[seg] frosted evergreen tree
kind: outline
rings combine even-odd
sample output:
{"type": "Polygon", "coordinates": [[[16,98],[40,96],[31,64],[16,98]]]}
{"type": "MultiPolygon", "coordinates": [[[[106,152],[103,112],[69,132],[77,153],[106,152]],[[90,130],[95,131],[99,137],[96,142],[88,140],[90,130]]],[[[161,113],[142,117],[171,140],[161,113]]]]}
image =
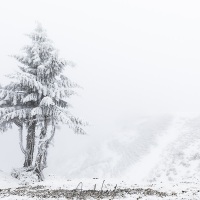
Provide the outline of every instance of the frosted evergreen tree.
{"type": "Polygon", "coordinates": [[[39,25],[38,25],[34,32],[28,35],[32,42],[23,48],[23,55],[15,55],[14,57],[20,64],[18,72],[7,76],[13,80],[6,86],[0,88],[0,127],[1,131],[5,131],[10,128],[15,124],[19,127],[20,143],[20,147],[25,156],[24,168],[28,171],[30,171],[37,175],[39,180],[43,180],[44,178],[42,170],[47,167],[47,153],[49,145],[55,135],[56,127],[59,123],[67,124],[75,133],[82,134],[86,134],[82,128],[86,124],[79,119],[73,116],[69,111],[70,106],[68,102],[69,97],[75,94],[74,88],[80,87],[64,75],[65,68],[71,64],[69,61],[59,58],[57,50],[54,47],[52,43],[48,38],[45,30],[39,25]],[[26,143],[26,148],[23,147],[23,129],[25,126],[27,130],[26,143]],[[40,140],[37,146],[35,146],[36,133],[36,129],[40,130],[39,140],[40,140]],[[37,150],[37,155],[35,159],[33,159],[34,151],[37,150]]]}

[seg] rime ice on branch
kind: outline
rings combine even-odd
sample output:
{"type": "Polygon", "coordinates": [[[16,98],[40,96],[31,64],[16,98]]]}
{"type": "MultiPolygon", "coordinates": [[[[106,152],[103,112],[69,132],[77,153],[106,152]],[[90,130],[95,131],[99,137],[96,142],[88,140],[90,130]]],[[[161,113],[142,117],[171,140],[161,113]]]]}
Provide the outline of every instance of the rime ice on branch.
{"type": "Polygon", "coordinates": [[[28,35],[32,42],[23,48],[23,54],[12,56],[20,63],[19,72],[8,75],[11,80],[10,84],[0,88],[0,130],[4,132],[15,124],[19,127],[20,147],[25,156],[24,169],[35,173],[40,181],[44,179],[42,172],[46,166],[47,152],[49,144],[55,135],[56,125],[59,123],[67,124],[75,133],[86,134],[82,128],[86,124],[79,119],[73,116],[69,111],[69,105],[68,100],[70,96],[75,94],[74,88],[80,87],[63,74],[65,68],[70,66],[70,62],[63,59],[59,58],[57,50],[54,47],[52,43],[47,37],[46,31],[38,24],[34,32],[28,35]],[[37,147],[35,141],[36,135],[36,129],[40,129],[40,141],[37,147]],[[26,142],[26,147],[23,147],[23,128],[25,127],[27,131],[26,142]],[[37,155],[35,159],[35,163],[33,163],[34,150],[37,150],[37,155]]]}

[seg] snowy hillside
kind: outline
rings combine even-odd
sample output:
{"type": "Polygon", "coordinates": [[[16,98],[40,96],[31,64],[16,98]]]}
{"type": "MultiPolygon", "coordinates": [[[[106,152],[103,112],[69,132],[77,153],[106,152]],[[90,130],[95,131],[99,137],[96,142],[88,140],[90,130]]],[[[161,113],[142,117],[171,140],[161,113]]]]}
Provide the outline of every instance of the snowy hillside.
{"type": "MultiPolygon", "coordinates": [[[[50,147],[48,163],[48,167],[45,171],[46,176],[53,174],[60,176],[64,176],[71,179],[78,178],[112,178],[125,179],[131,182],[139,182],[143,180],[155,180],[159,181],[170,180],[179,180],[183,178],[200,177],[199,170],[200,156],[198,150],[200,146],[200,117],[190,116],[178,116],[164,115],[166,116],[148,117],[142,117],[131,120],[120,130],[107,135],[95,134],[90,133],[84,136],[76,135],[66,132],[62,129],[57,132],[54,142],[54,146],[50,147]]],[[[18,137],[16,134],[12,143],[16,145],[11,148],[8,145],[8,153],[5,148],[0,154],[2,159],[0,169],[9,173],[13,167],[19,167],[24,163],[22,158],[15,163],[15,157],[22,156],[17,143],[18,137]],[[8,154],[10,159],[5,159],[8,154]]],[[[11,136],[3,133],[1,143],[6,142],[5,138],[11,136]]]]}
{"type": "MultiPolygon", "coordinates": [[[[50,149],[49,156],[50,156],[49,167],[46,173],[52,173],[66,176],[72,178],[92,178],[96,177],[101,178],[111,178],[115,177],[122,178],[129,170],[135,169],[135,165],[140,161],[141,163],[145,157],[146,158],[152,150],[158,147],[158,139],[165,136],[173,125],[174,117],[166,115],[161,117],[143,117],[132,121],[131,125],[118,132],[102,136],[94,133],[87,136],[74,136],[74,138],[70,139],[64,134],[55,136],[58,137],[66,137],[65,144],[58,144],[55,139],[55,147],[50,149]]],[[[134,179],[141,179],[141,174],[144,175],[144,170],[140,175],[136,173],[132,175],[134,179]]],[[[144,169],[146,173],[150,170],[144,165],[144,169]]],[[[62,141],[58,138],[59,141],[62,141]]]]}
{"type": "Polygon", "coordinates": [[[174,132],[170,133],[171,129],[176,125],[175,117],[168,116],[156,117],[150,117],[140,118],[132,121],[131,125],[118,132],[110,134],[108,137],[95,134],[87,136],[74,136],[70,138],[63,134],[57,135],[55,141],[55,147],[52,147],[49,153],[49,167],[46,171],[46,174],[52,174],[63,175],[72,178],[92,178],[96,177],[101,178],[111,178],[116,177],[121,178],[125,176],[130,172],[136,170],[136,173],[132,173],[132,178],[137,181],[141,179],[141,177],[148,173],[154,165],[156,161],[151,162],[148,166],[144,163],[153,150],[155,149],[159,151],[167,144],[162,144],[159,148],[159,138],[165,137],[165,143],[169,143],[171,139],[170,134],[174,137],[174,132]],[[143,163],[143,173],[137,166],[143,163]],[[62,143],[59,137],[64,137],[62,143]]]}
{"type": "Polygon", "coordinates": [[[179,136],[171,143],[164,149],[162,153],[158,163],[152,171],[149,180],[162,182],[169,181],[194,181],[194,179],[200,180],[200,155],[199,151],[200,147],[200,117],[188,118],[183,118],[182,123],[182,127],[179,131],[179,136]]]}
{"type": "MultiPolygon", "coordinates": [[[[92,178],[96,177],[101,178],[114,178],[127,179],[133,182],[138,182],[144,180],[156,180],[160,181],[165,180],[174,180],[184,178],[194,177],[200,176],[199,172],[200,156],[197,150],[200,148],[200,117],[180,116],[171,116],[167,115],[160,117],[149,117],[143,118],[133,121],[130,127],[126,127],[123,132],[119,132],[108,137],[101,137],[100,135],[90,136],[86,138],[83,137],[82,143],[74,149],[69,143],[69,146],[66,145],[66,152],[62,151],[62,154],[57,153],[64,147],[56,144],[54,148],[51,148],[49,166],[45,174],[55,174],[65,176],[69,178],[92,178]],[[59,165],[54,164],[59,162],[59,165]]],[[[72,144],[76,144],[75,138],[73,142],[71,139],[72,144]]]]}
{"type": "Polygon", "coordinates": [[[33,199],[39,196],[54,199],[64,199],[65,195],[80,195],[80,190],[74,191],[76,187],[83,188],[83,195],[95,196],[100,194],[104,195],[105,199],[109,199],[110,195],[116,195],[115,199],[131,199],[135,198],[156,200],[161,199],[171,200],[174,199],[196,200],[200,198],[199,188],[198,188],[200,177],[200,155],[198,151],[200,147],[200,117],[195,115],[189,116],[178,115],[174,116],[166,115],[157,117],[143,117],[139,118],[128,125],[120,132],[114,133],[108,137],[97,135],[81,136],[81,141],[77,142],[77,135],[70,137],[66,134],[57,135],[57,140],[54,141],[56,147],[51,147],[49,154],[49,165],[46,171],[46,182],[38,183],[24,187],[15,179],[11,178],[9,174],[0,171],[0,197],[11,200],[14,196],[17,199],[33,199]],[[63,137],[63,143],[61,143],[59,137],[63,137]],[[105,193],[106,190],[110,190],[110,194],[105,193]],[[92,189],[96,186],[96,192],[92,189]],[[114,189],[117,184],[118,190],[114,189]],[[12,188],[11,191],[6,188],[12,188]],[[57,176],[49,174],[56,174],[57,176]]]}

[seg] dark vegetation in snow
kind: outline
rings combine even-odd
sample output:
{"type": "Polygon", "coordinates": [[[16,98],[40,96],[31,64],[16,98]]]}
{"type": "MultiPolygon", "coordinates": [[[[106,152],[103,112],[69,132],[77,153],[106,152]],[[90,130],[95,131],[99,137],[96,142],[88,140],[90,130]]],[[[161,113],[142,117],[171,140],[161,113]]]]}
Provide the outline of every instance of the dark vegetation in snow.
{"type": "Polygon", "coordinates": [[[4,189],[0,190],[0,196],[1,198],[11,196],[25,196],[33,198],[40,198],[44,199],[49,198],[58,198],[75,199],[73,198],[80,199],[86,199],[90,198],[99,199],[109,198],[110,199],[127,197],[125,196],[129,195],[133,195],[135,194],[143,196],[151,196],[164,197],[173,195],[177,195],[175,193],[169,194],[148,188],[145,189],[141,188],[118,188],[117,185],[111,190],[96,190],[95,188],[91,190],[73,189],[74,190],[62,189],[55,189],[47,188],[43,186],[34,186],[36,187],[31,186],[19,187],[15,189],[4,189]]]}

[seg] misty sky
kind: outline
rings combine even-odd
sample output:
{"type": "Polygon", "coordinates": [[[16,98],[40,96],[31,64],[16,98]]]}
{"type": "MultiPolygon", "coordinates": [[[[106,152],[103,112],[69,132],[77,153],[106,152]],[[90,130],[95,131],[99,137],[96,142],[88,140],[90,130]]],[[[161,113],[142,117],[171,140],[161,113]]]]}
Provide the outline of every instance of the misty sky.
{"type": "Polygon", "coordinates": [[[31,0],[7,0],[0,3],[0,49],[1,83],[5,81],[3,74],[9,73],[17,69],[17,64],[9,55],[19,53],[21,48],[29,41],[25,34],[30,32],[34,29],[36,21],[40,21],[62,56],[76,63],[77,67],[65,72],[72,79],[85,88],[79,92],[80,96],[70,99],[74,106],[73,113],[88,121],[91,125],[87,129],[90,134],[106,134],[124,126],[133,116],[142,115],[150,115],[166,113],[175,113],[200,112],[200,25],[200,5],[199,1],[171,1],[142,1],[120,0],[31,0]]]}

